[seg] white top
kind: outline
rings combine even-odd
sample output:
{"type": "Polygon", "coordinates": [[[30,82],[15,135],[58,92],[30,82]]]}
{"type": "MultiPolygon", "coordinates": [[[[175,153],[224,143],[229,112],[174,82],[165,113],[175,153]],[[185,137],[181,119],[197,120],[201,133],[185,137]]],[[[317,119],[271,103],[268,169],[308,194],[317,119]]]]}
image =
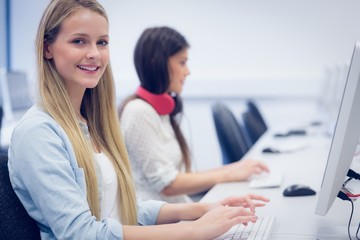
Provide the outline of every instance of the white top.
{"type": "Polygon", "coordinates": [[[119,199],[117,175],[111,162],[107,156],[103,153],[94,153],[94,158],[98,165],[101,173],[101,185],[102,183],[101,192],[101,219],[112,218],[118,220],[120,223],[121,221],[119,214],[119,199]]]}
{"type": "Polygon", "coordinates": [[[160,192],[173,181],[181,170],[182,162],[182,155],[180,147],[177,141],[171,125],[169,115],[159,115],[152,106],[143,100],[136,99],[129,102],[125,107],[120,120],[121,125],[132,168],[138,198],[145,200],[153,199],[156,200],[162,200],[168,202],[191,202],[191,199],[186,195],[180,195],[168,197],[160,192]]]}

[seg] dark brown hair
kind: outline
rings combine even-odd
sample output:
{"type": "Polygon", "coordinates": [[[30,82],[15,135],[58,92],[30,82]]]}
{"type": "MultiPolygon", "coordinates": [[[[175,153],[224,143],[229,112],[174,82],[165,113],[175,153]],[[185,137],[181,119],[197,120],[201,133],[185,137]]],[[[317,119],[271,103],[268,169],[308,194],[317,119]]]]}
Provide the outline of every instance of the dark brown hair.
{"type": "MultiPolygon", "coordinates": [[[[140,81],[140,85],[148,91],[155,94],[162,94],[168,91],[170,83],[168,64],[169,58],[179,52],[189,47],[189,45],[185,38],[180,33],[173,29],[168,27],[155,27],[145,29],[141,35],[136,45],[134,53],[134,62],[137,74],[140,81]]],[[[189,172],[191,168],[190,152],[186,141],[181,131],[179,124],[181,119],[183,108],[181,96],[172,94],[176,104],[174,109],[170,116],[171,124],[176,136],[176,138],[180,146],[186,171],[189,172]]],[[[119,116],[120,116],[126,104],[137,97],[136,95],[132,95],[125,99],[119,108],[119,116]]]]}

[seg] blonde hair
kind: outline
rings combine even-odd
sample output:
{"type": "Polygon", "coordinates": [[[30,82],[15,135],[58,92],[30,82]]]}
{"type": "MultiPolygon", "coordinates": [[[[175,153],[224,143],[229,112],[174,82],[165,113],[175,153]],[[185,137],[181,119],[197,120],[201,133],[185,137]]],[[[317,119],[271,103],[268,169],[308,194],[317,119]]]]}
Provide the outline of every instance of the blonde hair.
{"type": "MultiPolygon", "coordinates": [[[[93,215],[99,220],[101,211],[96,174],[93,157],[93,150],[88,141],[83,135],[77,118],[64,85],[63,79],[59,74],[52,59],[46,59],[44,56],[44,49],[55,41],[63,21],[71,14],[82,8],[86,8],[98,13],[108,21],[108,18],[102,6],[95,0],[53,0],[46,9],[39,25],[36,44],[37,48],[37,69],[39,82],[40,104],[44,110],[54,118],[63,128],[71,141],[77,160],[79,167],[84,168],[87,190],[87,198],[90,209],[93,215]]],[[[137,224],[137,213],[135,192],[127,152],[121,135],[116,110],[114,84],[110,63],[106,69],[97,86],[92,89],[86,89],[81,106],[81,113],[87,120],[90,134],[95,145],[101,149],[111,160],[117,175],[120,197],[120,206],[121,220],[123,224],[137,224]]]]}

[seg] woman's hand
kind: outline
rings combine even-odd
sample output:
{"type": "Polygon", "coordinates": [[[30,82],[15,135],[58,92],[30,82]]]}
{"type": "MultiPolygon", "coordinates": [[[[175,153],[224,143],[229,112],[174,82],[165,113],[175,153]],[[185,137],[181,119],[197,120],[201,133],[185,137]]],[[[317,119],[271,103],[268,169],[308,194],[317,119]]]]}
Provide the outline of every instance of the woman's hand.
{"type": "Polygon", "coordinates": [[[195,234],[193,239],[213,239],[221,235],[227,231],[233,226],[241,223],[246,225],[249,222],[256,222],[257,218],[254,213],[240,206],[231,206],[219,204],[219,205],[215,207],[209,211],[200,218],[189,224],[194,224],[193,227],[195,234]]]}
{"type": "MultiPolygon", "coordinates": [[[[255,214],[255,208],[263,206],[270,200],[265,197],[253,194],[248,194],[243,196],[233,196],[227,197],[219,201],[211,203],[202,203],[204,202],[192,203],[165,204],[161,207],[156,224],[157,227],[166,226],[163,224],[173,223],[181,221],[178,225],[169,225],[163,230],[168,234],[176,236],[178,231],[182,231],[178,236],[185,236],[185,239],[213,239],[221,235],[227,231],[233,226],[240,223],[246,225],[250,222],[256,222],[257,218],[255,214]],[[169,226],[174,226],[173,228],[169,226]]],[[[152,239],[160,239],[155,237],[152,239]]],[[[156,234],[153,230],[152,233],[156,234]]]]}
{"type": "Polygon", "coordinates": [[[269,172],[269,170],[268,166],[260,161],[252,160],[242,160],[223,166],[224,170],[226,171],[227,181],[243,181],[247,179],[252,175],[255,174],[259,174],[263,172],[269,172]]]}
{"type": "Polygon", "coordinates": [[[266,202],[269,202],[269,199],[265,197],[259,195],[251,194],[246,194],[248,195],[240,196],[231,196],[223,199],[210,205],[210,206],[209,210],[213,209],[219,206],[223,206],[240,207],[248,208],[251,212],[255,213],[255,208],[264,206],[266,202]]]}
{"type": "Polygon", "coordinates": [[[214,203],[210,203],[208,206],[208,212],[206,213],[200,218],[194,222],[197,229],[202,229],[205,231],[199,230],[199,239],[212,239],[221,235],[227,231],[233,226],[240,223],[245,225],[249,222],[256,222],[257,218],[255,214],[255,208],[258,207],[264,206],[266,202],[270,202],[268,198],[258,195],[252,194],[248,194],[243,196],[231,196],[214,203]]]}

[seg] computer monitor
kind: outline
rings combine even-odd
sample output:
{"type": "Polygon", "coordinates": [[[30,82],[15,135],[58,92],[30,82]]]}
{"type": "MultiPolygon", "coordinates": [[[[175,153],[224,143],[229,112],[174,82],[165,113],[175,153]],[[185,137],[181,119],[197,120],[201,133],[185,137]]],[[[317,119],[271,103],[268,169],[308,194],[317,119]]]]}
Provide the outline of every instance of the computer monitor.
{"type": "Polygon", "coordinates": [[[341,188],[353,159],[356,148],[359,140],[360,132],[360,42],[356,42],[352,57],[342,98],[333,135],[327,162],[317,203],[315,213],[319,215],[326,215],[336,198],[341,188]]]}
{"type": "Polygon", "coordinates": [[[0,96],[2,104],[4,111],[4,117],[6,121],[18,120],[23,113],[30,108],[33,102],[31,97],[29,84],[25,73],[18,71],[7,72],[6,70],[2,69],[0,71],[0,96]]]}

